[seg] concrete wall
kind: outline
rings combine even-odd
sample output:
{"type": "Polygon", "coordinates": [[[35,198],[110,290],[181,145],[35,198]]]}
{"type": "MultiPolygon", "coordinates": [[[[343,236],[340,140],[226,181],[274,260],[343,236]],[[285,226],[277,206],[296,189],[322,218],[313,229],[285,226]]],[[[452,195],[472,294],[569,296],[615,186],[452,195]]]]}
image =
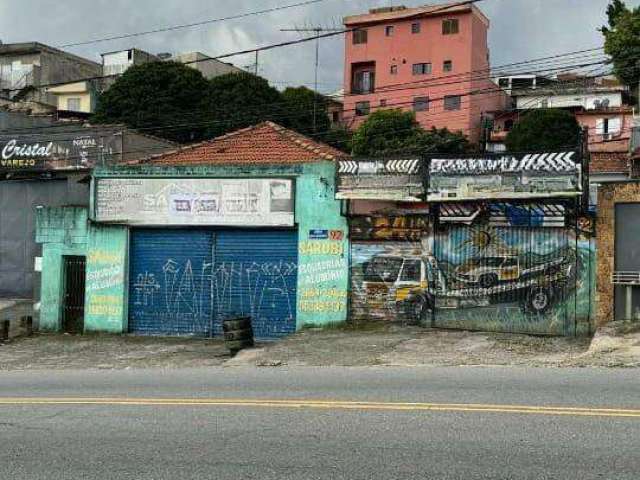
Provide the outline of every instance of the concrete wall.
{"type": "MultiPolygon", "coordinates": [[[[335,200],[335,165],[331,162],[320,162],[308,165],[256,167],[127,167],[98,169],[94,176],[99,178],[140,176],[175,177],[206,177],[247,178],[294,177],[296,188],[295,219],[299,234],[299,263],[297,297],[297,327],[345,322],[347,315],[348,269],[348,235],[346,218],[341,215],[341,203],[335,200]],[[310,230],[332,230],[338,239],[316,240],[309,237],[310,230]]],[[[40,209],[37,221],[37,241],[43,244],[42,300],[40,329],[58,331],[61,326],[61,301],[63,290],[63,255],[83,255],[87,257],[87,274],[85,304],[85,331],[120,333],[127,331],[128,253],[129,226],[89,224],[86,209],[69,207],[63,208],[40,209]]]]}
{"type": "Polygon", "coordinates": [[[186,64],[191,68],[200,71],[205,78],[210,79],[229,73],[238,73],[243,72],[243,70],[235,66],[209,57],[199,52],[191,52],[187,53],[177,54],[169,59],[173,61],[186,64]]]}
{"type": "Polygon", "coordinates": [[[79,207],[46,207],[38,209],[36,217],[36,242],[42,243],[42,274],[41,295],[39,319],[39,329],[43,331],[60,331],[62,322],[63,262],[64,255],[82,256],[86,255],[88,236],[87,208],[79,207]]]}
{"type": "Polygon", "coordinates": [[[583,93],[561,94],[555,95],[546,91],[542,86],[538,94],[526,95],[520,95],[516,96],[516,109],[523,109],[542,108],[542,102],[545,101],[548,108],[557,108],[580,107],[587,109],[593,109],[596,102],[608,101],[608,107],[618,107],[622,106],[622,92],[581,94],[583,93]]]}
{"type": "MultiPolygon", "coordinates": [[[[31,70],[25,84],[37,86],[45,84],[70,82],[85,78],[101,75],[101,65],[84,58],[41,45],[36,43],[30,44],[16,44],[14,49],[11,45],[5,45],[0,54],[0,68],[10,68],[13,62],[19,62],[22,66],[21,68],[31,70]]],[[[55,96],[44,89],[40,89],[29,94],[28,99],[57,107],[57,101],[55,96]]],[[[4,84],[3,88],[15,88],[4,84]]]]}

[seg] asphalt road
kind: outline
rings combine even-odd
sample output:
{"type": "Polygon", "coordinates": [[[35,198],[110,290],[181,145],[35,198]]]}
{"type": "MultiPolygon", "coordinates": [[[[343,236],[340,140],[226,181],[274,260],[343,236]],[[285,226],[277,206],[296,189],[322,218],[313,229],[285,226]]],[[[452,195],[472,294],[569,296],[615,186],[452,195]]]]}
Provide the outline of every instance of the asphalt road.
{"type": "Polygon", "coordinates": [[[640,479],[640,387],[638,370],[482,368],[450,368],[373,368],[227,369],[34,372],[0,373],[0,479],[285,479],[608,479],[640,479]]]}

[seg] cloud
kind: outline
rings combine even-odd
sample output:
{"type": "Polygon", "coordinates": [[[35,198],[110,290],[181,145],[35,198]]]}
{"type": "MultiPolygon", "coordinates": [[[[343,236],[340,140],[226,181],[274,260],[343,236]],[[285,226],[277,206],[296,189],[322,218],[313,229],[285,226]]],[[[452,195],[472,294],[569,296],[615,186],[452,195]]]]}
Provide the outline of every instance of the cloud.
{"type": "MultiPolygon", "coordinates": [[[[221,17],[290,3],[294,0],[237,0],[233,2],[217,0],[175,0],[159,2],[155,0],[64,0],[23,0],[11,2],[0,2],[0,30],[3,42],[36,41],[54,45],[221,17]]],[[[608,0],[485,0],[477,4],[492,21],[489,39],[493,65],[500,65],[553,54],[601,46],[603,41],[597,28],[605,22],[605,10],[608,0]]],[[[342,16],[366,11],[371,7],[390,4],[387,0],[326,0],[318,4],[243,19],[212,24],[194,28],[72,48],[72,52],[98,61],[101,52],[136,47],[155,53],[164,52],[201,51],[212,56],[292,39],[301,38],[301,34],[280,32],[281,28],[307,27],[317,25],[339,29],[342,16]]],[[[314,76],[315,45],[309,43],[261,53],[259,57],[260,72],[281,88],[289,84],[312,84],[314,76]]],[[[337,90],[342,82],[344,41],[342,37],[321,40],[319,78],[320,90],[328,92],[337,90]]],[[[226,59],[239,66],[255,63],[253,54],[226,59]]],[[[398,1],[410,6],[422,5],[425,1],[398,1]]],[[[626,2],[634,6],[640,4],[640,0],[626,2]]]]}

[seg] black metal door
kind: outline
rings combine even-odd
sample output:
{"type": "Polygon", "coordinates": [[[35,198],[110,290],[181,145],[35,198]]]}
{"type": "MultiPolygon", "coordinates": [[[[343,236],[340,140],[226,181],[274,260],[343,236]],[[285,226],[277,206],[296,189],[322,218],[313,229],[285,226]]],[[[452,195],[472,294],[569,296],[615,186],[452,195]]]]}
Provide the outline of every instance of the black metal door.
{"type": "Polygon", "coordinates": [[[85,289],[85,277],[86,261],[85,257],[77,256],[64,256],[64,290],[62,306],[62,323],[63,331],[67,333],[82,333],[84,329],[84,311],[85,289]]]}

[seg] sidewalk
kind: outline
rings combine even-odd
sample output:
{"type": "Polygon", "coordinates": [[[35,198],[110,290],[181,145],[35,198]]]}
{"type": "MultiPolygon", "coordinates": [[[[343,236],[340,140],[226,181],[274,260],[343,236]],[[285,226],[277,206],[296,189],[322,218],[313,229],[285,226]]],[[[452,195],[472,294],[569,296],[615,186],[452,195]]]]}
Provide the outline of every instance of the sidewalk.
{"type": "Polygon", "coordinates": [[[220,366],[420,366],[478,366],[591,367],[640,367],[640,326],[632,327],[622,324],[613,324],[600,330],[593,339],[548,337],[429,329],[377,323],[355,327],[348,326],[330,329],[306,329],[279,341],[258,344],[256,348],[242,351],[233,359],[221,339],[170,338],[98,335],[77,336],[54,334],[42,334],[27,338],[20,338],[0,347],[0,370],[73,369],[113,369],[178,368],[220,366]]]}
{"type": "Polygon", "coordinates": [[[7,370],[74,369],[176,368],[219,366],[230,358],[222,340],[209,340],[182,338],[169,338],[99,335],[90,335],[82,336],[58,334],[39,334],[26,338],[18,338],[5,345],[0,345],[0,371],[7,370]]]}
{"type": "Polygon", "coordinates": [[[592,340],[587,338],[539,337],[523,335],[428,329],[390,325],[379,325],[363,329],[346,328],[338,330],[304,330],[279,342],[261,348],[240,352],[237,357],[224,364],[228,366],[252,365],[265,366],[274,365],[353,366],[376,365],[401,366],[455,366],[462,365],[485,366],[489,365],[551,367],[640,367],[640,325],[637,332],[629,331],[622,325],[614,325],[601,329],[592,340]]]}

